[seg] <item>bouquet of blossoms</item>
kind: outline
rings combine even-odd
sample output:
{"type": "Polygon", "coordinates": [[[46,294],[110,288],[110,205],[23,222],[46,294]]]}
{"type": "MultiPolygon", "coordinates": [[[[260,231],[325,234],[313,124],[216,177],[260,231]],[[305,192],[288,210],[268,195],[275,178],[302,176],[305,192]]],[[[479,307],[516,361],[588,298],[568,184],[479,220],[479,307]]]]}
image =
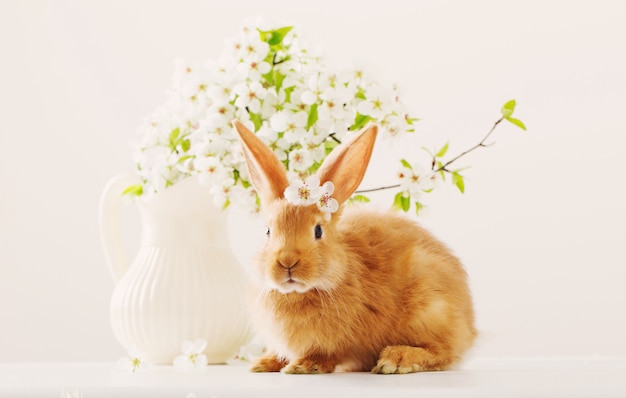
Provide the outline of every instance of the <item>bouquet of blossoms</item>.
{"type": "MultiPolygon", "coordinates": [[[[259,201],[249,181],[239,142],[231,125],[233,118],[242,121],[274,150],[292,178],[304,179],[316,171],[325,157],[346,135],[372,122],[378,124],[382,136],[392,137],[411,132],[416,119],[407,112],[395,86],[387,87],[367,78],[362,69],[335,71],[301,45],[296,31],[291,26],[271,27],[258,22],[244,24],[237,35],[227,43],[223,52],[217,60],[194,64],[177,61],[171,91],[165,104],[148,117],[140,127],[134,158],[142,183],[127,188],[125,193],[148,197],[192,175],[197,175],[202,183],[210,185],[216,205],[225,207],[232,203],[258,209],[259,201]]],[[[425,168],[401,159],[394,184],[380,189],[397,188],[394,205],[406,212],[414,203],[417,211],[421,208],[420,195],[433,189],[433,181],[450,173],[452,182],[463,191],[463,177],[456,171],[448,168],[450,163],[441,161],[447,150],[447,145],[432,154],[432,167],[425,168]]],[[[509,120],[522,123],[511,117],[515,102],[510,100],[505,106],[509,120]]],[[[367,201],[366,197],[358,194],[354,199],[367,201]]]]}

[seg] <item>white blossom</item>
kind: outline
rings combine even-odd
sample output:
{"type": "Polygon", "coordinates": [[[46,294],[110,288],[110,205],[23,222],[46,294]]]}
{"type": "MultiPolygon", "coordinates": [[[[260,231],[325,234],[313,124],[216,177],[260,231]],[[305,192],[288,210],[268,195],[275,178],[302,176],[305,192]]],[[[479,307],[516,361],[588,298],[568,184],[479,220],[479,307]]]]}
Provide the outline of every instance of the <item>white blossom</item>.
{"type": "Polygon", "coordinates": [[[250,29],[245,32],[244,40],[240,49],[238,53],[244,61],[263,61],[266,57],[270,49],[269,44],[261,39],[258,33],[254,29],[250,29]]]}
{"type": "Polygon", "coordinates": [[[213,201],[215,206],[221,208],[225,206],[229,200],[230,195],[235,185],[235,180],[230,177],[220,181],[219,185],[216,185],[211,188],[210,192],[213,196],[213,201]]]}
{"type": "Polygon", "coordinates": [[[400,183],[402,191],[409,193],[414,198],[418,198],[425,192],[432,190],[437,179],[437,174],[430,170],[426,171],[421,165],[417,164],[415,165],[411,165],[411,168],[404,166],[401,167],[396,174],[396,176],[400,183]]]}
{"type": "Polygon", "coordinates": [[[360,114],[367,115],[377,119],[383,119],[391,110],[391,104],[394,97],[392,91],[377,84],[373,84],[367,88],[365,93],[366,99],[359,103],[357,109],[360,114]]]}
{"type": "Polygon", "coordinates": [[[243,82],[238,84],[234,87],[234,91],[238,96],[235,101],[235,105],[241,108],[247,108],[248,111],[254,113],[259,113],[261,107],[261,103],[260,101],[264,99],[266,95],[266,89],[258,82],[254,81],[249,83],[243,82]]]}
{"type": "Polygon", "coordinates": [[[264,100],[261,107],[261,116],[266,120],[270,119],[274,114],[280,111],[284,108],[285,104],[285,94],[284,90],[279,90],[278,95],[274,89],[268,89],[264,100]]]}
{"type": "Polygon", "coordinates": [[[237,354],[233,359],[236,360],[248,362],[252,362],[264,355],[266,353],[266,349],[264,345],[258,342],[251,342],[247,344],[242,346],[241,346],[237,354]]]}
{"type": "Polygon", "coordinates": [[[303,46],[294,28],[283,36],[281,46],[270,46],[267,41],[272,35],[259,34],[280,28],[259,19],[248,19],[241,27],[236,36],[226,41],[224,51],[214,60],[195,62],[176,59],[171,88],[166,101],[144,120],[137,130],[137,137],[134,141],[132,157],[143,183],[142,196],[147,198],[188,177],[197,175],[201,182],[210,186],[214,201],[219,207],[234,203],[257,208],[256,191],[251,187],[240,144],[231,124],[233,119],[238,119],[259,136],[285,165],[289,175],[305,179],[317,169],[337,140],[341,141],[360,116],[379,124],[383,136],[397,136],[412,130],[407,113],[395,87],[382,87],[368,77],[362,67],[337,73],[328,68],[321,57],[303,46]]]}
{"type": "Polygon", "coordinates": [[[228,84],[223,84],[215,83],[210,85],[207,89],[207,94],[211,100],[213,106],[218,106],[228,104],[234,99],[235,94],[232,85],[228,84]]]}
{"type": "Polygon", "coordinates": [[[275,131],[284,133],[284,138],[290,143],[297,143],[303,140],[307,133],[306,128],[308,116],[306,112],[295,112],[285,110],[275,113],[270,119],[270,127],[275,131]]]}
{"type": "Polygon", "coordinates": [[[314,161],[313,157],[310,151],[301,148],[299,149],[294,149],[288,154],[290,168],[296,171],[305,171],[309,169],[313,165],[314,161]]]}
{"type": "Polygon", "coordinates": [[[197,339],[193,341],[184,341],[181,346],[182,354],[176,357],[173,362],[173,365],[178,368],[184,369],[204,367],[207,366],[208,362],[207,357],[203,353],[206,348],[207,344],[206,340],[202,339],[197,339]]]}
{"type": "Polygon", "coordinates": [[[266,145],[271,148],[276,155],[280,161],[284,161],[288,159],[288,152],[291,146],[287,140],[279,136],[278,131],[265,125],[264,125],[258,130],[257,134],[266,145]]]}
{"type": "Polygon", "coordinates": [[[251,60],[239,63],[236,67],[237,71],[248,79],[252,81],[260,81],[262,76],[270,71],[271,67],[267,62],[255,60],[251,60]]]}
{"type": "Polygon", "coordinates": [[[308,205],[316,203],[323,193],[322,187],[318,186],[320,182],[318,176],[312,175],[304,181],[298,179],[294,179],[284,193],[285,199],[295,205],[308,205]]]}
{"type": "Polygon", "coordinates": [[[334,119],[345,119],[350,117],[351,113],[347,106],[353,97],[353,94],[346,88],[341,86],[339,87],[327,87],[320,95],[320,99],[323,100],[321,109],[317,112],[328,112],[328,116],[334,119]]]}
{"type": "Polygon", "coordinates": [[[337,211],[339,207],[338,201],[330,196],[334,191],[334,186],[332,182],[328,181],[323,184],[322,189],[322,193],[317,203],[318,207],[324,212],[326,213],[326,217],[329,218],[331,213],[333,213],[337,211]]]}
{"type": "Polygon", "coordinates": [[[408,131],[408,125],[405,118],[394,114],[389,114],[378,124],[388,133],[386,136],[392,138],[403,134],[408,131]]]}
{"type": "Polygon", "coordinates": [[[118,369],[134,373],[147,368],[147,363],[144,359],[143,355],[136,346],[132,346],[127,349],[128,356],[120,358],[117,363],[118,369]]]}
{"type": "Polygon", "coordinates": [[[224,166],[217,157],[196,157],[193,161],[193,168],[198,171],[199,182],[204,185],[208,185],[212,186],[218,184],[226,179],[231,178],[232,169],[224,166]]]}

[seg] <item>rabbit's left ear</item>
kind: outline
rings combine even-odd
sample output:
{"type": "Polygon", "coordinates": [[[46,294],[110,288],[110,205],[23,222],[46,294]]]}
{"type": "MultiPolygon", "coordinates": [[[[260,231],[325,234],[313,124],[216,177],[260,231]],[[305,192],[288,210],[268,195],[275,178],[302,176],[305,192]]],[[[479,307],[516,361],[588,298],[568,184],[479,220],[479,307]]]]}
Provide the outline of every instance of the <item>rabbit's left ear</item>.
{"type": "Polygon", "coordinates": [[[252,184],[259,195],[261,199],[262,204],[266,205],[273,201],[283,197],[284,191],[289,186],[284,166],[271,149],[252,132],[237,120],[233,120],[233,124],[239,136],[242,146],[243,152],[252,184]]]}
{"type": "Polygon", "coordinates": [[[341,204],[348,200],[361,183],[371,157],[377,133],[377,125],[370,125],[360,132],[348,135],[345,141],[334,149],[324,161],[316,173],[322,184],[328,181],[332,182],[335,188],[332,196],[341,204]]]}

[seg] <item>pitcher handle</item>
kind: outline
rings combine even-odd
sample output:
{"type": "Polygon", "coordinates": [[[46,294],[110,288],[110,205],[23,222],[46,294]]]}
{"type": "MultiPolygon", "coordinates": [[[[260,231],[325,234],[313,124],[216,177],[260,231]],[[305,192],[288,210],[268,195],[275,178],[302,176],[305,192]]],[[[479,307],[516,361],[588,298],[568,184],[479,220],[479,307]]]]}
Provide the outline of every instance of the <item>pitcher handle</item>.
{"type": "Polygon", "coordinates": [[[100,236],[106,259],[108,265],[114,281],[116,285],[126,272],[129,266],[124,246],[123,247],[120,230],[120,211],[123,199],[123,191],[131,185],[141,183],[137,175],[130,172],[125,172],[117,175],[110,180],[105,187],[101,195],[99,210],[99,224],[100,236]]]}

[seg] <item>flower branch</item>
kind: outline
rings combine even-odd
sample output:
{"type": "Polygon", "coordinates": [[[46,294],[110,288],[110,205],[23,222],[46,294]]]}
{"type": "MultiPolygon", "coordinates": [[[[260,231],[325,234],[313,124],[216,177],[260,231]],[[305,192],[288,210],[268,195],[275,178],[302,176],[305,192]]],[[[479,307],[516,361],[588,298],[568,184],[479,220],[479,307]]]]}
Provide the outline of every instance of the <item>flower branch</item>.
{"type": "Polygon", "coordinates": [[[479,143],[448,161],[444,164],[440,165],[435,171],[435,165],[437,164],[435,155],[432,159],[432,168],[435,173],[443,171],[446,172],[450,172],[447,167],[459,159],[465,156],[478,148],[483,147],[487,147],[493,144],[485,144],[485,142],[488,138],[493,132],[497,126],[504,118],[502,117],[495,122],[491,129],[483,139],[479,143]]]}
{"type": "Polygon", "coordinates": [[[262,20],[243,25],[238,35],[228,42],[218,62],[191,63],[180,61],[176,67],[171,95],[166,104],[149,116],[138,132],[140,137],[134,157],[142,183],[128,188],[125,193],[147,198],[190,176],[196,176],[211,189],[216,206],[226,207],[231,204],[258,209],[259,201],[249,179],[239,144],[230,124],[232,119],[239,119],[251,129],[270,147],[286,167],[290,179],[304,179],[315,172],[332,149],[347,135],[371,122],[380,125],[381,136],[393,137],[414,131],[413,124],[417,119],[410,116],[401,100],[396,86],[386,87],[371,79],[360,69],[337,71],[325,65],[321,57],[312,54],[301,46],[297,32],[291,25],[268,29],[262,20]]]}
{"type": "Polygon", "coordinates": [[[361,195],[382,190],[395,189],[400,189],[394,199],[394,207],[404,211],[409,211],[413,202],[417,213],[424,207],[420,200],[422,194],[432,192],[435,186],[435,181],[439,178],[444,181],[446,173],[452,176],[451,181],[463,194],[465,190],[465,183],[464,178],[460,173],[463,169],[450,170],[449,166],[479,148],[492,146],[486,142],[501,122],[507,120],[526,131],[525,125],[518,119],[512,117],[516,104],[515,100],[510,100],[505,103],[501,109],[502,116],[498,119],[480,142],[444,163],[442,159],[447,153],[450,144],[446,144],[436,152],[432,152],[426,148],[422,148],[432,156],[430,171],[424,171],[420,166],[412,165],[407,161],[401,158],[402,169],[396,174],[401,183],[370,189],[359,190],[354,193],[361,195]]]}
{"type": "MultiPolygon", "coordinates": [[[[373,80],[361,69],[336,70],[327,66],[322,58],[301,47],[298,34],[292,25],[269,28],[263,20],[244,23],[237,35],[227,42],[223,52],[217,61],[193,63],[182,61],[177,62],[170,94],[165,104],[148,116],[139,129],[133,157],[141,183],[127,188],[123,193],[148,198],[193,175],[209,187],[217,206],[224,208],[232,204],[258,211],[260,201],[250,182],[240,145],[231,125],[232,119],[238,119],[256,133],[273,151],[286,168],[290,180],[304,180],[315,173],[329,153],[349,134],[373,123],[378,124],[381,137],[392,139],[414,131],[414,124],[419,120],[411,116],[403,103],[397,86],[386,87],[373,80]]],[[[418,211],[421,207],[420,196],[433,190],[435,180],[451,173],[453,182],[463,193],[464,181],[459,169],[454,170],[449,167],[459,159],[483,145],[498,124],[505,119],[524,129],[522,122],[512,117],[516,101],[509,101],[502,109],[502,117],[480,143],[446,162],[442,162],[448,145],[431,155],[433,159],[429,170],[400,158],[402,167],[396,176],[398,181],[379,188],[358,191],[352,201],[370,201],[362,194],[385,189],[398,189],[393,205],[407,212],[414,203],[418,211]]]]}

